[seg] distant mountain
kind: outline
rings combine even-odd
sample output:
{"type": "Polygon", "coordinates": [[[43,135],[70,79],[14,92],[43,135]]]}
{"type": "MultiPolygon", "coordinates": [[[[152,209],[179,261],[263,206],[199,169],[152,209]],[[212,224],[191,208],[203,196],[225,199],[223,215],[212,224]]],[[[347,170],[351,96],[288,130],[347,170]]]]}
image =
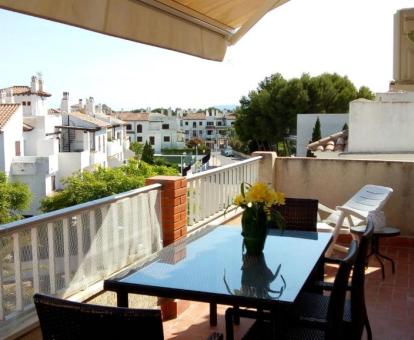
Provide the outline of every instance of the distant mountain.
{"type": "Polygon", "coordinates": [[[212,107],[216,108],[220,110],[224,110],[225,109],[229,111],[234,111],[237,106],[238,105],[233,104],[230,104],[226,105],[213,105],[212,107]]]}

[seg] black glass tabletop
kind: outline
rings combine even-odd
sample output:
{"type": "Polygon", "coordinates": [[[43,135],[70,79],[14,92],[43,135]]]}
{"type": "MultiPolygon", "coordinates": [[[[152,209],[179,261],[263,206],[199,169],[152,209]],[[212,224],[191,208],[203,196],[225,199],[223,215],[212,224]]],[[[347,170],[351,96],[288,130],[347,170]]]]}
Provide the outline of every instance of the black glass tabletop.
{"type": "Polygon", "coordinates": [[[152,256],[144,265],[134,268],[128,272],[105,281],[104,288],[109,290],[138,293],[175,298],[184,298],[203,301],[223,303],[233,303],[237,302],[242,305],[253,306],[259,301],[268,304],[279,302],[292,303],[298,295],[316,264],[329,245],[331,234],[299,231],[286,231],[270,230],[267,238],[263,255],[254,257],[243,255],[241,229],[232,227],[219,226],[206,229],[191,237],[187,237],[168,246],[152,256]]]}

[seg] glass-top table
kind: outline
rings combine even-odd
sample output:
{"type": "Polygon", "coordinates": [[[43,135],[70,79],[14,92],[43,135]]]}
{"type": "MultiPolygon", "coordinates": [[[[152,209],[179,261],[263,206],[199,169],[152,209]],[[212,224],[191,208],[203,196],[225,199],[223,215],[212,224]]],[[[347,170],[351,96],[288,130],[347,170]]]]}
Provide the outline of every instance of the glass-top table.
{"type": "Polygon", "coordinates": [[[151,256],[143,265],[137,266],[119,275],[104,281],[104,289],[117,292],[118,306],[128,307],[128,293],[132,293],[213,303],[271,309],[279,304],[289,304],[293,303],[330,243],[331,233],[270,230],[262,257],[243,256],[241,229],[227,226],[218,227],[209,227],[189,237],[177,241],[151,256]]]}

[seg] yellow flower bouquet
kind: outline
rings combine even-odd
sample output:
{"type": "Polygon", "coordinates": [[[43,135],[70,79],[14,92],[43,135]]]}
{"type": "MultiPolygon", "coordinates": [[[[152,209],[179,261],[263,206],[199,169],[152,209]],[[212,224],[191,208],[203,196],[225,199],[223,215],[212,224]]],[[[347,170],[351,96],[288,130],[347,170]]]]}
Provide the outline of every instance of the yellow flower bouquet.
{"type": "Polygon", "coordinates": [[[283,193],[277,192],[270,188],[264,183],[259,182],[252,185],[247,183],[241,183],[241,193],[234,198],[234,204],[244,209],[242,216],[242,225],[243,247],[245,247],[248,254],[260,254],[263,250],[267,234],[268,227],[273,227],[284,228],[285,224],[283,218],[277,210],[272,208],[274,205],[285,205],[285,198],[283,193]]]}

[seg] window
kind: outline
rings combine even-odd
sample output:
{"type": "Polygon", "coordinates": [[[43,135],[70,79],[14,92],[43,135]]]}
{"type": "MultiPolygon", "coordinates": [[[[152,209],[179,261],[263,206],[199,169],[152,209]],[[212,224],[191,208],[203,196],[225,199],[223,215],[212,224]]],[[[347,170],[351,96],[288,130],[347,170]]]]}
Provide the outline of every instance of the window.
{"type": "Polygon", "coordinates": [[[53,175],[49,178],[51,178],[51,190],[54,191],[56,190],[56,177],[57,176],[53,175]]]}
{"type": "Polygon", "coordinates": [[[193,128],[196,128],[197,127],[197,123],[195,122],[193,122],[193,128]]]}
{"type": "Polygon", "coordinates": [[[218,127],[219,126],[222,126],[222,122],[218,121],[220,122],[217,122],[218,127]]]}
{"type": "Polygon", "coordinates": [[[141,124],[137,124],[136,129],[137,133],[142,133],[142,125],[141,124]]]}
{"type": "Polygon", "coordinates": [[[165,141],[163,142],[170,142],[170,136],[164,136],[163,140],[165,141]]]}
{"type": "Polygon", "coordinates": [[[132,125],[131,124],[127,124],[126,127],[127,130],[132,130],[132,125]]]}
{"type": "Polygon", "coordinates": [[[186,120],[185,125],[188,126],[188,122],[186,120]]]}
{"type": "Polygon", "coordinates": [[[150,136],[149,139],[150,145],[155,145],[155,137],[154,136],[150,136]]]}
{"type": "Polygon", "coordinates": [[[29,100],[27,103],[27,106],[30,106],[31,104],[31,102],[29,100]]]}
{"type": "Polygon", "coordinates": [[[200,120],[199,125],[200,126],[204,125],[203,124],[200,120]]]}
{"type": "Polygon", "coordinates": [[[212,135],[212,131],[210,130],[208,130],[207,133],[207,135],[212,135]]]}
{"type": "Polygon", "coordinates": [[[26,106],[26,101],[23,101],[22,104],[24,106],[26,106]]]}
{"type": "Polygon", "coordinates": [[[207,122],[207,126],[213,126],[214,124],[214,122],[207,122]]]}
{"type": "Polygon", "coordinates": [[[137,142],[142,142],[143,138],[142,140],[142,136],[137,136],[137,140],[136,138],[137,142]]]}
{"type": "Polygon", "coordinates": [[[19,156],[21,155],[20,142],[21,141],[15,141],[15,156],[19,156]]]}
{"type": "Polygon", "coordinates": [[[162,124],[162,129],[164,130],[168,130],[169,128],[169,124],[162,124]]]}
{"type": "Polygon", "coordinates": [[[189,135],[190,130],[189,132],[189,130],[185,130],[185,134],[188,135],[189,135]]]}
{"type": "Polygon", "coordinates": [[[199,130],[199,136],[202,136],[203,134],[203,130],[199,130]]]}
{"type": "Polygon", "coordinates": [[[195,129],[193,132],[193,137],[196,137],[197,136],[197,132],[195,129]]]}

